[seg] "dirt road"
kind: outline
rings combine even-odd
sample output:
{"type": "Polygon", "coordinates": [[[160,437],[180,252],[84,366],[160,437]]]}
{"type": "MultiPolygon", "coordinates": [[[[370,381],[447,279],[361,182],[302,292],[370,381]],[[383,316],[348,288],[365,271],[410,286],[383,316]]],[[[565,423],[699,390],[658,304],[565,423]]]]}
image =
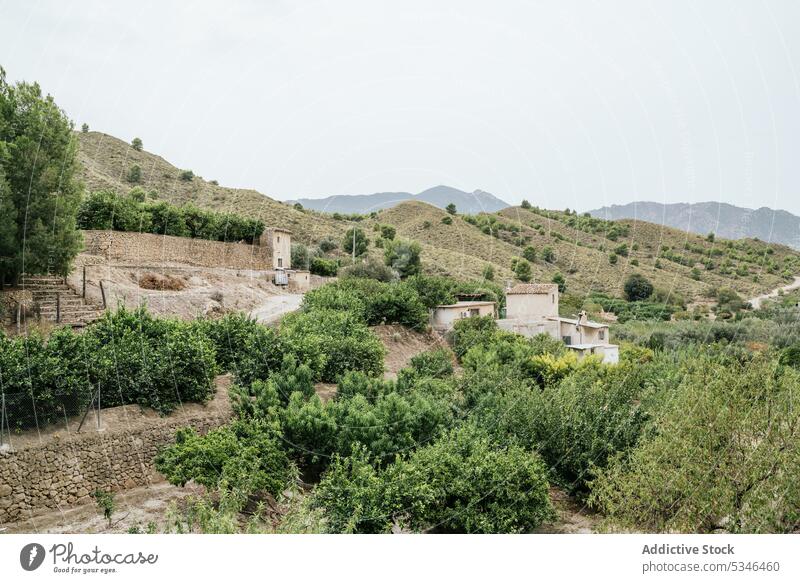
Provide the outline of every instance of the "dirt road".
{"type": "Polygon", "coordinates": [[[800,277],[795,277],[793,283],[783,286],[763,295],[748,300],[753,309],[760,309],[762,301],[778,297],[778,296],[781,291],[785,292],[789,292],[800,288],[800,277]]]}
{"type": "Polygon", "coordinates": [[[267,301],[254,309],[250,312],[250,316],[263,323],[270,323],[275,321],[285,314],[297,310],[301,305],[303,298],[303,294],[284,294],[282,295],[276,295],[267,299],[267,301]]]}

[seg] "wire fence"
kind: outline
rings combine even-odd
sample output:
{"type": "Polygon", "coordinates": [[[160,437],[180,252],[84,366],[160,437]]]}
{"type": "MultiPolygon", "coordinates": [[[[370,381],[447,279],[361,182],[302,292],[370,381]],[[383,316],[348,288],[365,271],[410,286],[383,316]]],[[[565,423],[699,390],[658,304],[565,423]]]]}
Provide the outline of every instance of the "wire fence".
{"type": "Polygon", "coordinates": [[[99,429],[100,425],[102,402],[102,392],[99,388],[85,393],[58,393],[35,396],[30,392],[0,393],[0,449],[13,449],[15,437],[27,431],[40,431],[46,428],[63,427],[66,431],[75,433],[86,430],[94,424],[99,429]]]}

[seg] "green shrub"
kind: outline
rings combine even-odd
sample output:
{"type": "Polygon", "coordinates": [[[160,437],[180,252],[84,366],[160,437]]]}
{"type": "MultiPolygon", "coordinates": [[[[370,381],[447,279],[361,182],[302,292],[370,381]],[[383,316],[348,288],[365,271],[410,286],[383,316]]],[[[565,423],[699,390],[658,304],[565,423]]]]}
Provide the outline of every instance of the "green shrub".
{"type": "Polygon", "coordinates": [[[335,277],[339,268],[339,263],[335,260],[318,257],[314,257],[310,262],[309,269],[312,274],[327,277],[335,277]]]}
{"type": "Polygon", "coordinates": [[[127,181],[134,184],[137,184],[141,182],[142,174],[141,168],[137,165],[132,165],[129,170],[126,177],[127,181]]]}
{"type": "Polygon", "coordinates": [[[351,255],[353,254],[358,257],[366,253],[369,244],[369,240],[362,229],[354,227],[347,230],[342,240],[342,250],[351,255]]]}
{"type": "Polygon", "coordinates": [[[8,410],[13,412],[8,423],[19,429],[63,421],[63,417],[83,413],[99,386],[102,407],[136,404],[153,408],[161,413],[168,413],[182,402],[205,402],[214,392],[213,378],[216,372],[213,347],[206,337],[190,325],[178,321],[153,319],[143,308],[132,312],[120,307],[116,312],[108,312],[79,335],[67,327],[54,330],[46,342],[36,334],[9,339],[0,335],[0,371],[8,410]]]}
{"type": "Polygon", "coordinates": [[[301,269],[309,267],[309,257],[308,248],[304,245],[300,243],[293,243],[291,245],[291,265],[295,268],[301,269]]]}
{"type": "Polygon", "coordinates": [[[179,176],[182,181],[192,181],[194,177],[194,174],[192,170],[182,170],[179,176]]]}
{"type": "Polygon", "coordinates": [[[450,376],[454,373],[453,362],[453,355],[449,350],[442,348],[439,348],[418,354],[411,358],[409,363],[409,367],[416,375],[437,378],[445,378],[450,376]]]}
{"type": "Polygon", "coordinates": [[[98,191],[85,198],[78,209],[77,224],[80,229],[110,229],[122,231],[146,232],[222,241],[243,241],[251,243],[260,237],[265,228],[262,221],[243,217],[230,213],[218,213],[201,209],[190,203],[180,208],[163,201],[152,203],[145,202],[144,191],[138,187],[131,190],[128,196],[123,197],[109,191],[98,191]]]}
{"type": "Polygon", "coordinates": [[[254,420],[237,420],[228,425],[211,430],[205,436],[200,436],[190,427],[179,429],[176,434],[176,442],[162,449],[155,459],[156,468],[172,484],[182,486],[191,480],[209,488],[218,488],[235,494],[243,499],[259,497],[265,493],[278,498],[285,489],[291,485],[296,476],[296,470],[281,446],[280,436],[275,426],[264,421],[254,420]]]}
{"type": "Polygon", "coordinates": [[[366,260],[343,268],[340,273],[340,277],[345,278],[361,278],[372,279],[387,283],[396,279],[396,275],[392,269],[381,262],[373,258],[369,258],[366,260]]]}
{"type": "Polygon", "coordinates": [[[384,261],[386,265],[391,267],[394,271],[398,272],[401,278],[406,278],[410,276],[416,275],[421,272],[421,247],[419,243],[415,241],[394,240],[392,241],[387,241],[384,246],[384,261]]]}
{"type": "Polygon", "coordinates": [[[515,265],[514,268],[515,275],[517,279],[523,282],[529,282],[531,279],[531,274],[532,272],[530,264],[525,260],[518,260],[515,265]]]}
{"type": "Polygon", "coordinates": [[[470,425],[465,425],[452,431],[441,439],[417,451],[406,461],[402,460],[387,469],[383,480],[388,491],[384,495],[394,512],[404,509],[408,512],[411,529],[419,531],[433,528],[437,531],[468,533],[516,533],[529,532],[544,522],[555,517],[549,498],[549,487],[546,470],[539,456],[514,445],[502,446],[494,442],[482,431],[470,425]]]}
{"type": "Polygon", "coordinates": [[[653,293],[654,289],[652,284],[647,278],[640,274],[634,273],[627,278],[624,285],[625,294],[628,301],[638,301],[647,300],[653,293]]]}
{"type": "Polygon", "coordinates": [[[507,533],[528,532],[554,516],[549,499],[546,472],[538,456],[515,446],[504,447],[492,442],[484,433],[469,425],[452,431],[439,440],[418,450],[406,460],[400,460],[381,471],[370,464],[370,456],[364,448],[356,446],[348,457],[337,456],[313,495],[312,506],[323,509],[330,532],[352,532],[373,533],[388,532],[394,523],[419,531],[435,531],[474,533],[507,533]]]}
{"type": "Polygon", "coordinates": [[[141,151],[143,147],[143,143],[141,139],[137,137],[135,137],[132,141],[132,148],[137,151],[141,151]]]}
{"type": "Polygon", "coordinates": [[[300,361],[310,366],[315,378],[327,382],[335,382],[340,375],[352,370],[359,370],[372,374],[382,374],[384,349],[377,337],[370,331],[358,315],[327,309],[317,309],[310,311],[295,312],[284,317],[280,329],[280,335],[290,352],[300,361]]]}
{"type": "Polygon", "coordinates": [[[607,515],[612,523],[649,531],[688,532],[794,532],[800,518],[800,488],[792,468],[800,467],[800,428],[796,406],[800,381],[797,371],[787,367],[777,370],[770,358],[756,357],[740,363],[729,359],[697,357],[696,351],[689,362],[687,371],[663,401],[648,431],[634,450],[618,453],[592,484],[590,503],[607,515]]]}
{"type": "Polygon", "coordinates": [[[536,259],[536,249],[532,246],[526,246],[522,253],[522,257],[529,262],[534,262],[536,259]]]}

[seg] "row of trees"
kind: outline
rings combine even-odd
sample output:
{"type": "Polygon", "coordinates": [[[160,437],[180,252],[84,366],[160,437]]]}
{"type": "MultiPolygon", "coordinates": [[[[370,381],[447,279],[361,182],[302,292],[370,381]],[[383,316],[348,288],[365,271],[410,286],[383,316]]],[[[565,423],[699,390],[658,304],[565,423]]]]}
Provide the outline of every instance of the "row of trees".
{"type": "Polygon", "coordinates": [[[180,206],[173,205],[164,201],[147,201],[144,190],[135,187],[124,197],[110,191],[96,191],[83,200],[78,208],[77,221],[78,228],[90,230],[111,230],[140,232],[223,241],[243,241],[251,243],[259,238],[265,229],[264,221],[243,217],[234,213],[222,213],[201,209],[191,204],[180,206]]]}

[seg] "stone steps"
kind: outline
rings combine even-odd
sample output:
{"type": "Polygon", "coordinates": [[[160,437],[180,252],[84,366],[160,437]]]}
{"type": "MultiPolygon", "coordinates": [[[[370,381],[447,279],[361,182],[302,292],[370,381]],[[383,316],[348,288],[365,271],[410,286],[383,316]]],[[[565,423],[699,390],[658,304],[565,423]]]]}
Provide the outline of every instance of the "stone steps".
{"type": "Polygon", "coordinates": [[[104,310],[99,306],[87,302],[82,298],[61,278],[50,276],[24,276],[21,281],[22,288],[29,291],[38,309],[41,320],[77,327],[81,327],[102,316],[104,310]]]}

